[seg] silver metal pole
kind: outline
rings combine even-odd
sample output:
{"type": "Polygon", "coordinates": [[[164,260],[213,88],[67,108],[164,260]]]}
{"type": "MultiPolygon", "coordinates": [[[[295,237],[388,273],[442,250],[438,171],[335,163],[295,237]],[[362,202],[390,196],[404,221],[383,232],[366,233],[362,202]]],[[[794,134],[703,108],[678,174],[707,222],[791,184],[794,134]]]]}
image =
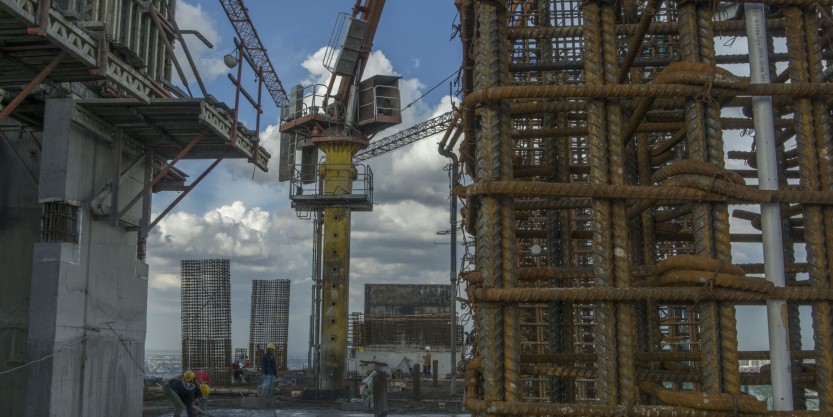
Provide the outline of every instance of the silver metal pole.
{"type": "MultiPolygon", "coordinates": [[[[792,384],[787,327],[788,326],[787,303],[783,300],[768,300],[767,305],[767,314],[769,334],[769,343],[774,411],[793,411],[792,384]]],[[[761,190],[778,190],[776,151],[771,97],[752,97],[759,185],[761,190]]],[[[761,211],[764,257],[764,269],[766,278],[777,287],[785,287],[784,254],[781,226],[780,206],[776,203],[761,204],[761,211]]],[[[757,84],[768,84],[770,80],[764,6],[759,3],[745,3],[745,15],[750,63],[751,82],[757,84]]]]}

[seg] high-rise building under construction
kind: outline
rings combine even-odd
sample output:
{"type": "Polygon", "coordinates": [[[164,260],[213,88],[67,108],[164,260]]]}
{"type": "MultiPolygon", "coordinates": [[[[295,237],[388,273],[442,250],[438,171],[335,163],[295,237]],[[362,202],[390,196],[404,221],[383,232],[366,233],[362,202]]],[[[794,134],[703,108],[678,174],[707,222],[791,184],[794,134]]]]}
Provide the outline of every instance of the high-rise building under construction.
{"type": "Polygon", "coordinates": [[[201,369],[208,372],[214,385],[228,385],[231,381],[230,366],[232,354],[231,345],[230,271],[230,262],[226,259],[208,259],[204,260],[181,260],[182,358],[183,370],[189,369],[194,370],[201,369]]]}
{"type": "Polygon", "coordinates": [[[249,350],[252,356],[252,365],[257,367],[269,343],[273,343],[275,347],[276,365],[279,370],[287,368],[287,352],[290,290],[290,279],[276,279],[274,280],[252,280],[252,287],[249,344],[249,350]]]}

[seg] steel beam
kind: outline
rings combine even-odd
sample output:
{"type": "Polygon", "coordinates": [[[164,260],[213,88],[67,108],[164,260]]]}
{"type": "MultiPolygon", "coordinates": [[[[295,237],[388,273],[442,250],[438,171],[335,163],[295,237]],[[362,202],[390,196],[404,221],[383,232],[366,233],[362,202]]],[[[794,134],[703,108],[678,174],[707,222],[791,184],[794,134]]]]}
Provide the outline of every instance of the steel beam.
{"type": "Polygon", "coordinates": [[[130,210],[137,201],[150,192],[153,186],[157,184],[173,167],[176,163],[191,151],[208,132],[204,129],[201,133],[194,138],[188,145],[184,147],[174,159],[158,174],[153,179],[150,183],[146,185],[144,189],[137,194],[123,209],[119,211],[118,217],[119,219],[130,210]]]}
{"type": "Polygon", "coordinates": [[[17,95],[0,113],[0,124],[8,118],[8,117],[17,107],[38,85],[42,83],[49,74],[61,61],[65,56],[65,52],[59,52],[17,95]]]}
{"type": "Polygon", "coordinates": [[[185,190],[178,195],[176,199],[167,206],[148,227],[148,231],[153,229],[179,202],[183,199],[228,155],[232,150],[231,148],[219,157],[196,178],[191,185],[187,186],[185,190]]]}

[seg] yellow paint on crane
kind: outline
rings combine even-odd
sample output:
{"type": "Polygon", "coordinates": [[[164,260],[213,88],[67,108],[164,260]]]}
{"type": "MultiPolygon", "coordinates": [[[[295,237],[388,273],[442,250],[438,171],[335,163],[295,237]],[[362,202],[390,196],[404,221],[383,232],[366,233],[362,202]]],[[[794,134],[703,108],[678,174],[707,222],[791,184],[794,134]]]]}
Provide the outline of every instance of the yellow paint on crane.
{"type": "MultiPolygon", "coordinates": [[[[322,316],[321,389],[340,389],[345,387],[345,367],[347,351],[347,327],[349,292],[349,267],[351,210],[347,208],[325,208],[324,213],[322,265],[323,286],[322,291],[322,316]]],[[[356,170],[352,162],[352,156],[362,147],[358,144],[349,142],[326,142],[319,145],[325,156],[325,160],[321,166],[324,194],[349,194],[352,190],[352,182],[356,175],[356,170]]]]}

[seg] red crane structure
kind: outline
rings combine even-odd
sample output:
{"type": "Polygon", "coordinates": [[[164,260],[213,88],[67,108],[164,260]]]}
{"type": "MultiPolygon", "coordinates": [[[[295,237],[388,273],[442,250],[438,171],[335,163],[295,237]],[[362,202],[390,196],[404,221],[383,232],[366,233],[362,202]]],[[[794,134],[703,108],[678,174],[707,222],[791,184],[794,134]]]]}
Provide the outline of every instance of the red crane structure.
{"type": "Polygon", "coordinates": [[[256,71],[278,107],[284,106],[289,103],[288,96],[268,55],[252,22],[247,9],[244,5],[242,0],[219,0],[240,40],[238,48],[243,50],[248,56],[244,55],[252,67],[256,71]]]}

